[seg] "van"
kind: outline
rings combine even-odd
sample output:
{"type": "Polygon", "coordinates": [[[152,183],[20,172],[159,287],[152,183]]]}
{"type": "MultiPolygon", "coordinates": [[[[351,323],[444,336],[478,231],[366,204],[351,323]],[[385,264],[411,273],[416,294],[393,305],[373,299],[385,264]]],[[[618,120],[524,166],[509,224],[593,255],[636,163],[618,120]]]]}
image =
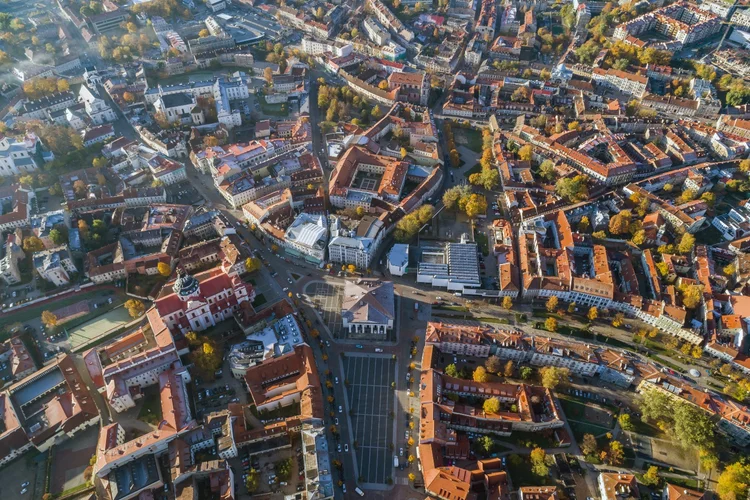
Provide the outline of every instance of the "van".
{"type": "Polygon", "coordinates": [[[363,491],[358,487],[357,488],[356,486],[355,491],[359,496],[364,497],[365,495],[363,491]]]}
{"type": "Polygon", "coordinates": [[[382,353],[383,351],[383,349],[381,348],[376,348],[375,351],[377,353],[382,353]]]}

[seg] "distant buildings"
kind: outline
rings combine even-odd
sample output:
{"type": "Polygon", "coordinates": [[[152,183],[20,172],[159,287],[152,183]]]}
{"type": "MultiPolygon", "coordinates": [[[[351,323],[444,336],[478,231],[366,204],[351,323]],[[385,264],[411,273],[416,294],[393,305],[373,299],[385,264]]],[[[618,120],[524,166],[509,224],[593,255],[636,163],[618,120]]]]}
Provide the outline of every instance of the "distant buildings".
{"type": "Polygon", "coordinates": [[[686,2],[682,1],[645,14],[617,26],[614,33],[614,39],[623,40],[629,35],[634,36],[653,30],[684,45],[698,42],[718,33],[721,28],[721,18],[708,11],[700,9],[686,2]]]}

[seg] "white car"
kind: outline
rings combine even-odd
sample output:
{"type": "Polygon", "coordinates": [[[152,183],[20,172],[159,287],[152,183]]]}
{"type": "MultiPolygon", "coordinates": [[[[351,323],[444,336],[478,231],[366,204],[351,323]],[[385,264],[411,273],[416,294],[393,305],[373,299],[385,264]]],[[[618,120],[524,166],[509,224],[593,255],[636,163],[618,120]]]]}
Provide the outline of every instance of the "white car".
{"type": "Polygon", "coordinates": [[[344,451],[346,452],[350,451],[349,450],[348,444],[345,444],[344,447],[344,451]]]}
{"type": "Polygon", "coordinates": [[[28,490],[26,489],[28,488],[23,488],[20,493],[22,495],[26,494],[28,490]]]}
{"type": "Polygon", "coordinates": [[[338,410],[339,413],[342,413],[342,407],[343,406],[339,405],[338,410]]]}

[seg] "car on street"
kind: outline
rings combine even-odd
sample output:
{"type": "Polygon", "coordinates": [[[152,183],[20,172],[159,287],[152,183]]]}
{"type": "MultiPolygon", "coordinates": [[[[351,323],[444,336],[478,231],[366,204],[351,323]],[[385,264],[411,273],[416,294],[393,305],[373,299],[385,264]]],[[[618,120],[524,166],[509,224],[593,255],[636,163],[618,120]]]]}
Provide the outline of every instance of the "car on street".
{"type": "Polygon", "coordinates": [[[399,450],[399,456],[403,457],[404,455],[404,450],[405,449],[401,448],[399,450]]]}
{"type": "Polygon", "coordinates": [[[342,407],[343,406],[339,405],[338,410],[339,413],[342,413],[342,407]]]}
{"type": "Polygon", "coordinates": [[[340,443],[337,446],[337,451],[340,453],[342,451],[342,447],[340,443]]]}
{"type": "Polygon", "coordinates": [[[335,425],[337,425],[338,427],[339,423],[339,419],[337,418],[335,418],[335,425]]]}
{"type": "Polygon", "coordinates": [[[344,450],[345,452],[349,452],[349,449],[348,444],[345,444],[344,446],[344,450]]]}

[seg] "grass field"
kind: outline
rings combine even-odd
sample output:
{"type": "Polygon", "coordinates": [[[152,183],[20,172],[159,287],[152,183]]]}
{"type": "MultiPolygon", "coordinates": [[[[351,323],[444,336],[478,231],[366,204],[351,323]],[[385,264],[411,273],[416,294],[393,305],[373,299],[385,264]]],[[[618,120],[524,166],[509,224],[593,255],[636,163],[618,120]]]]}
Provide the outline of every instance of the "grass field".
{"type": "Polygon", "coordinates": [[[99,338],[104,336],[128,323],[133,319],[124,307],[118,307],[71,330],[67,330],[72,349],[76,350],[83,346],[91,343],[99,338]]]}
{"type": "Polygon", "coordinates": [[[270,104],[266,101],[264,96],[257,94],[256,95],[262,111],[265,115],[278,116],[284,117],[288,116],[288,105],[284,104],[270,104]]]}
{"type": "MultiPolygon", "coordinates": [[[[454,128],[454,135],[464,134],[463,135],[466,141],[465,140],[466,147],[477,153],[481,153],[482,149],[482,135],[480,131],[475,129],[467,128],[454,128]]],[[[456,142],[459,143],[458,139],[456,142]]]]}

